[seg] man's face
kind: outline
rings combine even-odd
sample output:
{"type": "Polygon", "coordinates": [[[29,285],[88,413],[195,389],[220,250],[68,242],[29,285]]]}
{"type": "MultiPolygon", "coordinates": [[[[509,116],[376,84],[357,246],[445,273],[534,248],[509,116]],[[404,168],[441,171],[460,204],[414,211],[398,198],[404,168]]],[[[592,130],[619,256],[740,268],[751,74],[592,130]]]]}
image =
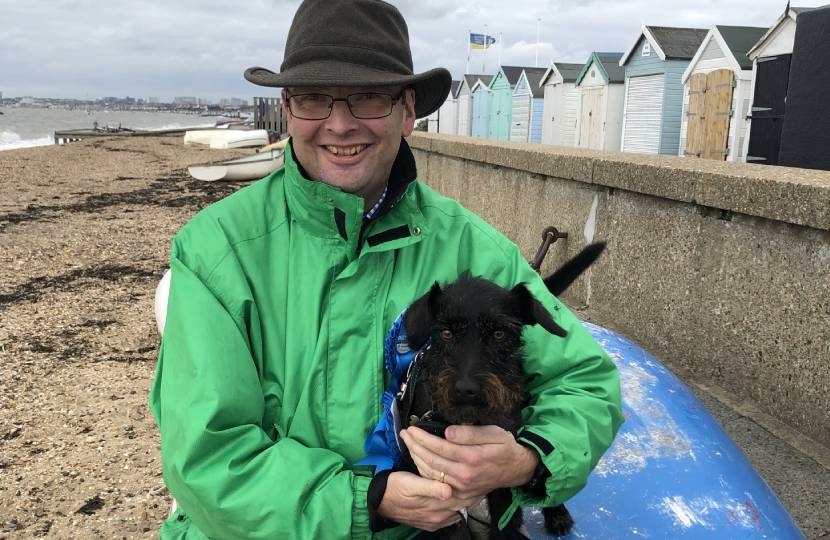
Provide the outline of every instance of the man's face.
{"type": "Polygon", "coordinates": [[[335,101],[329,117],[322,120],[306,120],[293,116],[287,105],[287,96],[311,93],[328,95],[337,98],[344,98],[349,95],[372,92],[399,95],[401,89],[394,87],[315,87],[311,88],[291,88],[283,91],[283,102],[287,115],[288,130],[296,157],[312,180],[320,181],[364,198],[368,209],[378,200],[384,189],[400,145],[400,136],[409,136],[413,130],[415,118],[414,107],[414,92],[410,89],[405,90],[403,98],[393,103],[391,115],[371,120],[354,118],[345,101],[335,101]]]}

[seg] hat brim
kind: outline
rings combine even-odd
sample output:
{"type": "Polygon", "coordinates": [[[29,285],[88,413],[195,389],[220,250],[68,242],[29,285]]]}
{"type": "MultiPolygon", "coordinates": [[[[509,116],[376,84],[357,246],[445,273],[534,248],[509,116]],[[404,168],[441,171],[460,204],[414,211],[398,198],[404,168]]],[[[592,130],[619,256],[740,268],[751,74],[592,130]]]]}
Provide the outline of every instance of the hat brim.
{"type": "Polygon", "coordinates": [[[452,81],[450,72],[443,68],[436,68],[420,74],[399,74],[376,70],[370,67],[345,63],[333,60],[308,63],[292,68],[281,73],[276,73],[266,68],[258,67],[251,67],[244,72],[244,76],[249,82],[262,86],[272,87],[371,86],[398,86],[413,87],[415,94],[415,113],[418,118],[423,118],[436,111],[448,97],[452,81]]]}

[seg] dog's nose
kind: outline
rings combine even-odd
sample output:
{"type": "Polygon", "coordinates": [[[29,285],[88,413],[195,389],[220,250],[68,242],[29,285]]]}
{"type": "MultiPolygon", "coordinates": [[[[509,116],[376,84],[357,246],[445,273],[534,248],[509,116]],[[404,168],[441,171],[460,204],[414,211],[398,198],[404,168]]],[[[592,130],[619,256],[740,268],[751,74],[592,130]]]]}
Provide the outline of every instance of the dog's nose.
{"type": "Polygon", "coordinates": [[[478,395],[480,390],[479,385],[473,381],[468,379],[458,380],[455,386],[457,396],[460,400],[467,401],[475,399],[478,395]]]}

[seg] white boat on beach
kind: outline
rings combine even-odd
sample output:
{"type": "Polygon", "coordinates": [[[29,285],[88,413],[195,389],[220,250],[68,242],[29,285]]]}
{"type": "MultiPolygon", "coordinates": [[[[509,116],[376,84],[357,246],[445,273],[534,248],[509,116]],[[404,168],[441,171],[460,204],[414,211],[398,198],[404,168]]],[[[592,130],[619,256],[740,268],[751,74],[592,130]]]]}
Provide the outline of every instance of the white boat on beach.
{"type": "Polygon", "coordinates": [[[202,129],[198,130],[189,130],[185,132],[184,139],[184,145],[201,145],[208,146],[213,149],[224,149],[263,146],[269,143],[269,134],[267,130],[262,129],[250,130],[228,129],[202,129]]]}
{"type": "Polygon", "coordinates": [[[188,167],[188,171],[193,178],[204,181],[234,181],[255,180],[266,176],[283,165],[283,152],[280,148],[269,151],[258,153],[253,155],[220,162],[199,164],[188,167]]]}

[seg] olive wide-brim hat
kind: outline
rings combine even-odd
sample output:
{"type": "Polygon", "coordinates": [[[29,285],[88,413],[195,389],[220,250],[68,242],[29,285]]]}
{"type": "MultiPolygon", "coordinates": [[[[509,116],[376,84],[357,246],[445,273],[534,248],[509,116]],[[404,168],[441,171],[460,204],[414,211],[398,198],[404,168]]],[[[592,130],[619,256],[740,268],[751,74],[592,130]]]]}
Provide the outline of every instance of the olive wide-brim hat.
{"type": "Polygon", "coordinates": [[[279,73],[260,67],[251,67],[243,73],[247,80],[257,85],[273,87],[305,87],[394,86],[413,87],[415,94],[415,112],[418,119],[427,116],[438,109],[448,96],[451,84],[451,76],[448,70],[439,67],[420,74],[414,74],[407,25],[397,8],[380,0],[304,0],[296,12],[287,37],[284,58],[279,73]]]}

